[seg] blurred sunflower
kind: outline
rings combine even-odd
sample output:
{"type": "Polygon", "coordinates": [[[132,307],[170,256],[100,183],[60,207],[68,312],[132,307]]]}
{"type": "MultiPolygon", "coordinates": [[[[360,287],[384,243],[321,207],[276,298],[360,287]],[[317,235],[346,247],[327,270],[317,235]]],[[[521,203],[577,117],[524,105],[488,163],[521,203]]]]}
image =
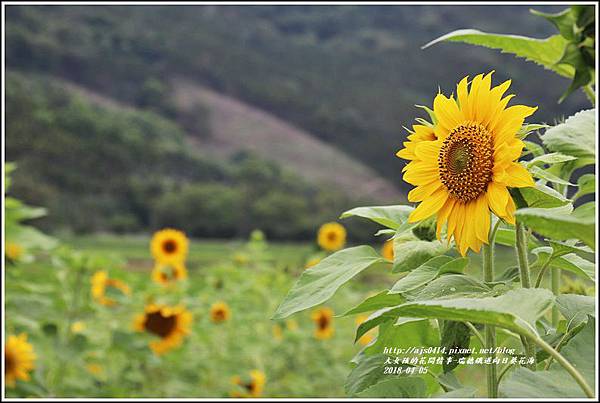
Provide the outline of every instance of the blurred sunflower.
{"type": "Polygon", "coordinates": [[[104,371],[104,369],[100,364],[96,363],[87,363],[85,367],[87,371],[91,374],[95,376],[99,376],[103,375],[104,371]]]}
{"type": "Polygon", "coordinates": [[[381,255],[385,258],[389,260],[394,260],[394,255],[393,240],[387,240],[383,245],[381,249],[381,255]]]}
{"type": "Polygon", "coordinates": [[[188,239],[184,233],[178,230],[172,229],[164,229],[154,233],[151,242],[151,252],[155,260],[159,263],[167,265],[182,263],[185,261],[188,251],[188,239]]]}
{"type": "Polygon", "coordinates": [[[266,382],[266,376],[262,371],[258,370],[253,370],[249,372],[249,377],[245,377],[244,379],[237,375],[231,378],[231,382],[235,385],[241,387],[236,390],[230,392],[230,396],[235,398],[250,397],[260,397],[264,389],[264,386],[266,382]]]}
{"type": "Polygon", "coordinates": [[[106,296],[107,291],[119,290],[123,295],[130,295],[131,291],[128,285],[121,280],[109,278],[106,271],[98,271],[93,274],[91,281],[91,289],[92,297],[99,303],[106,306],[114,306],[118,302],[112,298],[106,296]]]}
{"type": "Polygon", "coordinates": [[[21,256],[22,256],[24,251],[22,246],[19,244],[12,242],[7,242],[5,246],[6,247],[5,252],[6,257],[11,261],[15,261],[19,260],[21,256]]]}
{"type": "Polygon", "coordinates": [[[187,278],[187,271],[184,264],[181,262],[174,263],[166,265],[157,262],[151,274],[152,280],[156,283],[162,285],[167,285],[187,278]]]}
{"type": "Polygon", "coordinates": [[[272,327],[273,338],[278,341],[282,340],[283,338],[283,331],[282,327],[278,324],[274,324],[272,327]]]}
{"type": "Polygon", "coordinates": [[[71,324],[70,329],[72,333],[81,333],[86,329],[86,325],[85,322],[81,321],[76,321],[71,324]]]}
{"type": "Polygon", "coordinates": [[[212,323],[221,323],[227,321],[231,316],[231,311],[228,305],[224,302],[216,302],[211,306],[210,311],[210,315],[212,323]]]}
{"type": "Polygon", "coordinates": [[[447,222],[447,238],[453,237],[462,256],[470,248],[478,253],[483,243],[487,243],[490,224],[490,210],[505,221],[514,224],[515,204],[508,191],[507,187],[527,187],[535,185],[532,177],[525,167],[517,163],[525,143],[516,136],[526,117],[534,113],[537,108],[522,105],[506,106],[513,95],[503,96],[511,84],[510,80],[491,88],[491,73],[477,75],[469,84],[467,76],[457,85],[457,101],[452,95],[449,99],[440,93],[435,97],[433,105],[434,125],[415,125],[403,149],[398,152],[397,156],[411,161],[403,169],[405,181],[416,186],[407,196],[410,202],[421,202],[409,216],[409,222],[419,222],[437,213],[436,235],[439,240],[442,228],[447,222]]]}
{"type": "Polygon", "coordinates": [[[288,319],[285,321],[287,330],[291,331],[295,331],[298,330],[299,327],[297,321],[294,319],[288,319]]]}
{"type": "Polygon", "coordinates": [[[325,307],[312,312],[311,317],[315,323],[316,327],[315,334],[314,332],[316,338],[322,340],[328,339],[332,337],[334,332],[333,323],[332,325],[333,317],[333,310],[327,307],[325,307]]]}
{"type": "MultiPolygon", "coordinates": [[[[358,341],[359,345],[365,346],[369,344],[375,337],[375,329],[371,329],[371,330],[364,334],[358,341]]],[[[368,319],[368,315],[360,315],[356,317],[355,321],[355,325],[358,326],[368,319]]]]}
{"type": "Polygon", "coordinates": [[[308,269],[318,264],[322,259],[319,257],[314,257],[310,259],[306,262],[305,269],[308,269]]]}
{"type": "Polygon", "coordinates": [[[16,383],[16,380],[29,381],[30,377],[29,372],[35,368],[35,363],[36,357],[32,345],[27,340],[27,334],[23,333],[17,336],[11,335],[9,336],[5,346],[5,364],[4,362],[5,379],[6,385],[10,387],[15,387],[16,383]]]}
{"type": "Polygon", "coordinates": [[[186,335],[190,333],[190,327],[192,320],[192,314],[181,305],[173,306],[150,304],[145,307],[144,314],[137,315],[134,321],[134,330],[141,332],[145,331],[161,339],[152,341],[148,344],[156,355],[161,355],[169,350],[179,346],[186,335]]]}
{"type": "Polygon", "coordinates": [[[317,241],[319,246],[323,249],[331,252],[336,251],[340,249],[345,245],[346,237],[346,231],[344,227],[340,224],[336,222],[330,222],[324,224],[319,228],[318,233],[317,241]]]}

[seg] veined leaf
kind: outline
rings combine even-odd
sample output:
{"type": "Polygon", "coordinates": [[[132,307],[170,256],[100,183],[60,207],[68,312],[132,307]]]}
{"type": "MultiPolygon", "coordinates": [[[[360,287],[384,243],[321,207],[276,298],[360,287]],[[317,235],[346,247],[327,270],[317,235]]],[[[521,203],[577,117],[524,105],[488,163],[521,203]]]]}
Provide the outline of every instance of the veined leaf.
{"type": "Polygon", "coordinates": [[[584,206],[581,206],[570,214],[566,214],[556,209],[532,208],[517,209],[516,214],[517,219],[521,221],[536,232],[544,236],[558,240],[579,239],[591,247],[595,248],[595,216],[587,214],[582,216],[577,214],[577,210],[584,206]]]}
{"type": "Polygon", "coordinates": [[[384,290],[376,295],[368,298],[355,307],[349,310],[340,316],[347,316],[356,314],[361,313],[374,311],[383,308],[397,305],[404,302],[405,298],[398,294],[394,295],[388,293],[388,290],[384,290]]]}
{"type": "Polygon", "coordinates": [[[397,294],[413,290],[431,281],[439,275],[441,267],[453,260],[450,256],[443,255],[441,256],[437,256],[430,259],[412,271],[407,275],[394,284],[390,290],[390,294],[397,294]]]}
{"type": "Polygon", "coordinates": [[[596,128],[595,117],[595,109],[581,111],[570,117],[566,121],[547,130],[541,137],[544,145],[551,151],[558,152],[576,157],[580,159],[586,159],[593,164],[595,157],[596,128]]]}
{"type": "Polygon", "coordinates": [[[577,193],[573,196],[573,200],[576,200],[584,195],[591,194],[595,193],[595,183],[596,179],[594,174],[585,174],[578,178],[578,189],[577,193]]]}
{"type": "Polygon", "coordinates": [[[545,181],[569,186],[575,186],[575,184],[569,182],[555,175],[547,170],[543,169],[538,166],[532,166],[528,168],[530,172],[534,177],[539,178],[545,181]]]}
{"type": "Polygon", "coordinates": [[[408,216],[412,211],[413,207],[402,205],[392,205],[388,206],[359,207],[346,211],[339,218],[345,218],[355,216],[366,218],[386,227],[396,230],[407,220],[408,216]]]}
{"type": "Polygon", "coordinates": [[[504,328],[524,336],[537,337],[534,322],[551,307],[554,299],[553,293],[545,289],[516,289],[497,297],[473,298],[452,298],[409,302],[395,307],[384,309],[380,316],[393,317],[398,316],[433,318],[465,322],[488,324],[504,328]]]}
{"type": "Polygon", "coordinates": [[[567,330],[572,329],[588,319],[588,315],[595,316],[595,297],[572,294],[562,294],[556,297],[556,305],[561,313],[567,321],[567,330]]]}
{"type": "Polygon", "coordinates": [[[568,41],[560,35],[556,35],[543,39],[536,39],[523,36],[487,33],[472,29],[463,29],[449,33],[430,42],[422,48],[426,48],[441,41],[460,42],[501,50],[504,53],[510,53],[533,62],[553,71],[562,76],[573,79],[575,71],[572,66],[557,63],[562,57],[568,41]]]}
{"type": "Polygon", "coordinates": [[[537,166],[541,166],[547,164],[553,164],[560,163],[577,159],[577,157],[572,156],[559,153],[548,153],[550,154],[545,154],[534,158],[526,163],[527,167],[537,166]]]}
{"type": "Polygon", "coordinates": [[[386,265],[390,263],[378,254],[374,249],[368,246],[363,245],[342,250],[330,255],[308,270],[304,271],[278,308],[272,319],[282,319],[296,312],[310,308],[328,300],[336,291],[340,287],[363,270],[378,264],[386,265]]]}
{"type": "Polygon", "coordinates": [[[424,263],[431,258],[445,253],[448,249],[446,245],[436,240],[431,242],[420,240],[411,240],[407,241],[400,238],[394,238],[394,264],[392,272],[400,272],[412,270],[424,263]]]}
{"type": "Polygon", "coordinates": [[[550,208],[563,206],[571,202],[560,193],[553,189],[538,182],[532,187],[520,188],[519,191],[529,207],[550,208]]]}

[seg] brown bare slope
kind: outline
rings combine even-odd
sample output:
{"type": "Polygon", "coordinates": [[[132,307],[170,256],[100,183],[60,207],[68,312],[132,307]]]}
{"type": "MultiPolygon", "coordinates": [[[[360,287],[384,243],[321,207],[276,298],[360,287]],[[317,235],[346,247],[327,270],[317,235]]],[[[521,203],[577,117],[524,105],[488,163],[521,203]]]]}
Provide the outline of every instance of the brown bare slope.
{"type": "MultiPolygon", "coordinates": [[[[241,150],[253,151],[265,158],[272,159],[287,167],[311,182],[334,186],[354,196],[365,197],[383,203],[397,203],[405,199],[392,183],[378,176],[373,170],[307,132],[295,127],[267,112],[184,79],[173,80],[175,105],[182,110],[192,114],[194,106],[199,104],[208,109],[211,132],[210,139],[200,135],[192,136],[196,145],[202,152],[226,156],[241,150]]],[[[401,177],[399,171],[397,181],[401,177]]]]}

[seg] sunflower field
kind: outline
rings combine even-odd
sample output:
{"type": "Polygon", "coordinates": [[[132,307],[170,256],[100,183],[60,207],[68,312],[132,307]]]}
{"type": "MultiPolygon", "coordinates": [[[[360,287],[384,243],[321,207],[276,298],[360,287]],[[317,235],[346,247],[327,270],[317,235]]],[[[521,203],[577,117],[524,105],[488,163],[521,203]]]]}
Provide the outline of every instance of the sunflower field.
{"type": "Polygon", "coordinates": [[[226,398],[302,397],[419,398],[596,398],[596,212],[595,7],[575,5],[557,14],[535,13],[555,25],[557,34],[543,40],[471,30],[454,31],[428,44],[459,42],[501,50],[537,64],[573,81],[558,102],[581,90],[589,99],[590,107],[551,124],[536,121],[537,106],[520,104],[519,94],[510,93],[512,81],[497,82],[493,70],[457,78],[453,93],[434,93],[399,148],[393,151],[401,162],[400,178],[411,186],[407,204],[355,207],[314,229],[314,242],[271,242],[260,229],[253,230],[247,240],[196,240],[174,225],[141,235],[50,235],[29,223],[48,212],[10,195],[12,179],[20,164],[5,163],[4,231],[4,392],[6,397],[49,398],[63,397],[226,398]],[[365,220],[379,227],[367,244],[357,245],[347,231],[348,223],[365,220]]]}

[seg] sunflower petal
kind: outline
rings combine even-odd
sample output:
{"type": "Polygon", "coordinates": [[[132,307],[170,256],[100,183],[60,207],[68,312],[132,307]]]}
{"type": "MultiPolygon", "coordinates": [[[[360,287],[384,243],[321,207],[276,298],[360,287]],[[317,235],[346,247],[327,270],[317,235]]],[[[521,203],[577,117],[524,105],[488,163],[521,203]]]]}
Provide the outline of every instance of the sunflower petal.
{"type": "Polygon", "coordinates": [[[429,217],[439,211],[446,201],[448,197],[448,194],[446,190],[442,188],[440,188],[432,194],[429,197],[419,204],[419,206],[412,211],[409,217],[409,222],[412,223],[423,220],[429,217]]]}

